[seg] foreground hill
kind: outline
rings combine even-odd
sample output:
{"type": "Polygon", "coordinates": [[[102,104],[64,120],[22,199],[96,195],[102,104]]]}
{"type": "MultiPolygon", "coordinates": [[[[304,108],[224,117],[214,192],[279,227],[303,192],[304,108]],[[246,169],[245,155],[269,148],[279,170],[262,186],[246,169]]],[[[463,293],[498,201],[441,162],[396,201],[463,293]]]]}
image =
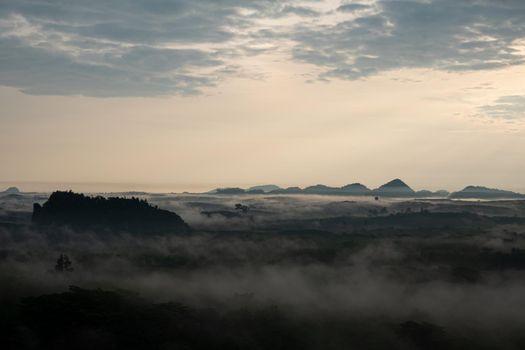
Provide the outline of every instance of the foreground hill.
{"type": "Polygon", "coordinates": [[[58,191],[53,193],[43,205],[35,203],[32,220],[36,225],[70,226],[76,229],[107,229],[113,231],[146,234],[185,233],[189,232],[189,227],[177,213],[159,209],[148,204],[146,200],[118,198],[91,197],[71,192],[64,192],[58,191]]]}
{"type": "Polygon", "coordinates": [[[462,190],[451,194],[449,198],[460,199],[470,199],[468,198],[477,199],[525,199],[525,195],[515,192],[497,189],[489,188],[481,186],[467,186],[462,190]]]}

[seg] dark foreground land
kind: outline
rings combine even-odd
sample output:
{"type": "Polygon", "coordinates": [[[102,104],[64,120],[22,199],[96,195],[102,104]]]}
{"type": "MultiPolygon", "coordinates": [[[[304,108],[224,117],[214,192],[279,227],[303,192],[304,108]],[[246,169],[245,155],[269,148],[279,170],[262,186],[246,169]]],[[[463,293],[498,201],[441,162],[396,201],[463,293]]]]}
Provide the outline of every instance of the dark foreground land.
{"type": "MultiPolygon", "coordinates": [[[[131,205],[135,210],[132,221],[111,216],[113,206],[98,198],[104,209],[89,201],[90,211],[71,221],[72,213],[54,212],[53,219],[33,218],[33,201],[45,207],[49,194],[18,194],[0,197],[0,347],[7,349],[376,349],[525,349],[525,202],[520,200],[498,201],[458,201],[435,199],[384,199],[300,195],[290,196],[141,195],[152,207],[137,199],[131,205]],[[129,227],[129,222],[139,221],[143,212],[151,223],[129,227]],[[171,229],[164,231],[154,218],[163,218],[171,229]],[[164,211],[177,212],[178,217],[164,211]]],[[[120,208],[130,203],[117,201],[120,208]]]]}

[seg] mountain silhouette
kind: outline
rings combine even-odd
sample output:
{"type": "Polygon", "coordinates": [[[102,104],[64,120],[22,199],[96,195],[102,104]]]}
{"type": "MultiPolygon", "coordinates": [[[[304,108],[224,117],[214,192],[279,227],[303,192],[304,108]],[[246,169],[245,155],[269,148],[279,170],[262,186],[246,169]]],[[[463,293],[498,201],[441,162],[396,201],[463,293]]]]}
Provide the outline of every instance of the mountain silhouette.
{"type": "Polygon", "coordinates": [[[32,218],[33,223],[39,226],[68,226],[74,229],[83,230],[92,230],[96,232],[100,230],[108,230],[118,232],[124,232],[136,234],[155,234],[188,233],[191,229],[176,213],[154,207],[148,204],[146,200],[135,198],[130,199],[115,197],[105,198],[101,196],[91,197],[69,191],[58,191],[52,193],[48,200],[42,205],[35,203],[32,218]]]}
{"type": "Polygon", "coordinates": [[[260,185],[251,187],[246,190],[251,192],[256,191],[257,191],[261,190],[266,193],[277,190],[278,190],[282,189],[280,187],[276,185],[271,184],[269,185],[260,185]]]}
{"type": "Polygon", "coordinates": [[[359,183],[352,183],[341,187],[341,191],[345,193],[345,194],[360,195],[367,195],[371,193],[370,189],[364,185],[359,183]]]}
{"type": "Polygon", "coordinates": [[[265,190],[259,189],[249,189],[244,192],[247,194],[266,194],[267,192],[263,191],[265,190]]]}
{"type": "Polygon", "coordinates": [[[20,190],[16,187],[10,187],[8,188],[4,191],[0,192],[0,194],[19,194],[20,192],[20,190]]]}
{"type": "Polygon", "coordinates": [[[303,193],[310,194],[337,194],[337,193],[340,189],[336,187],[330,187],[325,185],[319,184],[311,186],[310,186],[303,189],[303,193]]]}
{"type": "Polygon", "coordinates": [[[515,192],[497,189],[480,186],[466,186],[463,190],[455,192],[450,195],[450,198],[461,199],[524,199],[525,195],[515,192]]]}
{"type": "Polygon", "coordinates": [[[300,194],[304,191],[299,187],[290,187],[283,189],[279,189],[271,191],[270,194],[300,194]]]}
{"type": "Polygon", "coordinates": [[[248,194],[253,195],[276,194],[300,194],[333,195],[369,196],[398,197],[429,198],[465,198],[494,199],[506,198],[511,199],[516,198],[520,199],[525,197],[525,195],[514,192],[478,186],[467,186],[462,190],[451,194],[445,190],[432,191],[426,190],[421,190],[415,191],[402,180],[397,178],[388,182],[373,190],[360,183],[353,183],[340,187],[335,187],[319,184],[303,188],[297,187],[280,188],[275,185],[268,185],[256,186],[245,189],[235,187],[231,188],[219,188],[207,193],[214,194],[231,195],[248,194]]]}
{"type": "Polygon", "coordinates": [[[246,192],[244,189],[240,188],[219,188],[214,191],[216,194],[227,195],[245,194],[246,192]]]}
{"type": "Polygon", "coordinates": [[[389,182],[372,191],[374,195],[385,196],[396,197],[415,196],[415,191],[406,184],[406,183],[399,179],[395,179],[389,182]]]}
{"type": "Polygon", "coordinates": [[[413,191],[407,184],[400,179],[395,179],[379,187],[379,189],[392,188],[405,188],[411,191],[413,191]]]}

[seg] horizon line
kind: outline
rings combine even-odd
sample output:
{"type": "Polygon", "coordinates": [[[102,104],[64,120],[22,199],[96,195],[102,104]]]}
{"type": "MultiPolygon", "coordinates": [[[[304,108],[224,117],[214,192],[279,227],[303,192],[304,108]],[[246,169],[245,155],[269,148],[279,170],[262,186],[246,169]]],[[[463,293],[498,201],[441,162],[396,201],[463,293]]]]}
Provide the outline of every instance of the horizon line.
{"type": "Polygon", "coordinates": [[[456,190],[451,190],[447,188],[441,187],[440,188],[432,186],[436,190],[428,190],[427,187],[416,189],[400,178],[395,178],[375,187],[369,186],[361,182],[353,182],[344,184],[340,186],[318,183],[300,186],[299,185],[283,186],[271,182],[255,184],[224,185],[226,186],[207,184],[182,184],[162,182],[153,183],[141,182],[94,181],[36,181],[26,180],[10,181],[0,180],[3,187],[0,187],[0,192],[7,190],[10,186],[19,188],[21,192],[35,192],[45,193],[60,190],[73,190],[73,187],[78,187],[91,188],[91,190],[80,190],[81,192],[92,193],[118,193],[133,192],[156,193],[181,193],[204,194],[220,189],[224,189],[239,188],[245,190],[253,187],[268,186],[276,186],[283,190],[292,187],[297,187],[303,190],[309,187],[322,185],[330,188],[337,189],[354,184],[359,184],[364,186],[371,191],[375,190],[386,184],[395,180],[400,180],[416,192],[423,191],[430,191],[435,192],[442,191],[446,191],[451,193],[462,190],[469,186],[480,187],[517,192],[525,192],[525,186],[521,188],[514,187],[508,188],[493,185],[475,184],[473,183],[460,187],[456,190]],[[22,184],[39,185],[46,185],[47,189],[37,189],[32,186],[33,190],[24,190],[22,184]],[[95,189],[98,187],[108,187],[106,186],[115,187],[114,189],[106,188],[95,189]],[[199,187],[199,191],[195,190],[199,187]]]}

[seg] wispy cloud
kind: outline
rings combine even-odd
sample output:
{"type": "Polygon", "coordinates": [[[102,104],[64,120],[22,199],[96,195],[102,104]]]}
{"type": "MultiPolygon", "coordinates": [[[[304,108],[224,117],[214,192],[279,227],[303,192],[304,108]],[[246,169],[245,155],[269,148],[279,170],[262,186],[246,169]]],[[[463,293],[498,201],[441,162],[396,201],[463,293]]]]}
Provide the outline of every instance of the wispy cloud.
{"type": "Polygon", "coordinates": [[[493,104],[485,105],[480,107],[480,111],[485,115],[489,117],[494,118],[508,120],[516,120],[525,119],[525,95],[513,95],[509,96],[504,96],[497,99],[493,104]]]}
{"type": "Polygon", "coordinates": [[[423,68],[455,71],[495,69],[525,63],[523,54],[514,44],[525,37],[525,2],[518,0],[495,1],[473,0],[458,2],[454,0],[383,0],[354,2],[342,1],[336,3],[307,0],[225,0],[221,1],[207,0],[104,1],[98,0],[88,2],[51,0],[45,1],[9,0],[0,2],[0,84],[15,87],[30,94],[42,94],[108,96],[149,96],[200,93],[203,88],[213,86],[235,73],[228,69],[235,58],[261,54],[278,47],[285,59],[308,63],[315,66],[312,72],[320,79],[360,79],[389,70],[404,68],[423,68]]]}
{"type": "Polygon", "coordinates": [[[357,79],[380,73],[387,70],[403,68],[426,68],[450,71],[484,70],[522,64],[525,57],[512,45],[519,39],[525,37],[525,2],[518,0],[511,0],[498,2],[485,0],[462,1],[448,0],[400,0],[396,1],[379,0],[367,5],[353,2],[342,5],[338,8],[340,12],[350,12],[352,16],[332,24],[320,26],[304,25],[295,30],[294,38],[297,43],[293,50],[293,58],[324,68],[320,78],[357,79]],[[372,10],[355,17],[354,12],[368,7],[372,10]]]}
{"type": "Polygon", "coordinates": [[[237,40],[245,28],[251,28],[257,17],[266,16],[281,17],[290,15],[299,16],[313,16],[316,12],[305,7],[293,6],[294,0],[281,2],[248,0],[202,1],[183,0],[163,1],[91,1],[87,3],[79,1],[35,1],[22,0],[1,2],[0,7],[0,84],[16,87],[29,94],[53,94],[64,95],[77,94],[95,96],[149,96],[172,94],[198,94],[203,87],[212,86],[231,73],[229,60],[243,51],[236,48],[237,40]]]}

